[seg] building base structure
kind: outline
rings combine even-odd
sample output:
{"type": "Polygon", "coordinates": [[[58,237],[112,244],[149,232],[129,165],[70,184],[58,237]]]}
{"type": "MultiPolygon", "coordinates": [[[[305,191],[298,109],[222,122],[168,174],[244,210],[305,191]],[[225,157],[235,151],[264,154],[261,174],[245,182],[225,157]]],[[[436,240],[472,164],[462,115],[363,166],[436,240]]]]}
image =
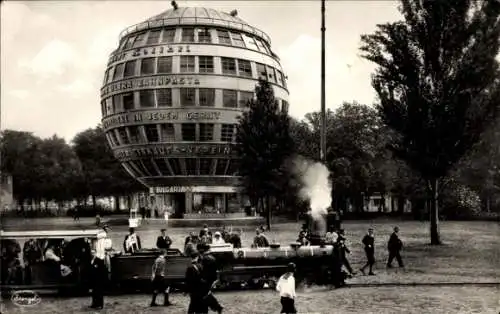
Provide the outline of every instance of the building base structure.
{"type": "Polygon", "coordinates": [[[149,195],[151,207],[163,216],[166,211],[173,217],[183,217],[187,214],[216,215],[221,214],[243,213],[245,206],[249,205],[248,199],[237,187],[231,186],[161,186],[159,187],[151,187],[149,195]]]}

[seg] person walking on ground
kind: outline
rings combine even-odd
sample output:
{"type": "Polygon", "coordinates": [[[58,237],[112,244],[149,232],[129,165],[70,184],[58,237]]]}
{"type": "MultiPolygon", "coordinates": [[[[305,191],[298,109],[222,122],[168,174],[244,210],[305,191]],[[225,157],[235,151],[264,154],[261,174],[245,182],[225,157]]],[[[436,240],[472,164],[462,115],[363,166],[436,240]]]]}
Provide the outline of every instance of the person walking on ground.
{"type": "Polygon", "coordinates": [[[80,220],[79,215],[80,206],[78,205],[74,207],[73,213],[73,217],[74,221],[78,221],[80,220]]]}
{"type": "Polygon", "coordinates": [[[287,267],[287,272],[279,278],[276,289],[279,292],[282,308],[280,313],[286,313],[288,314],[293,313],[297,313],[295,305],[296,292],[295,291],[295,280],[294,275],[296,268],[295,263],[289,263],[287,267]]]}
{"type": "Polygon", "coordinates": [[[166,286],[165,278],[166,264],[166,249],[161,249],[160,254],[155,261],[152,268],[152,278],[151,276],[153,291],[152,298],[150,306],[153,307],[157,306],[156,301],[157,296],[160,292],[164,294],[164,306],[169,306],[173,304],[169,300],[169,287],[166,286]]]}
{"type": "Polygon", "coordinates": [[[188,308],[188,314],[208,314],[208,306],[206,302],[205,303],[205,298],[207,291],[205,291],[206,283],[203,277],[202,273],[203,269],[199,259],[199,252],[193,252],[191,256],[192,257],[192,261],[191,265],[187,268],[185,277],[186,283],[186,290],[185,292],[189,294],[190,300],[188,308]]]}
{"type": "Polygon", "coordinates": [[[210,253],[208,244],[200,243],[197,248],[200,253],[200,261],[202,265],[202,275],[206,286],[205,288],[206,294],[204,299],[208,307],[219,314],[223,312],[223,308],[212,292],[212,290],[218,279],[217,266],[217,262],[214,256],[210,253]]]}
{"type": "Polygon", "coordinates": [[[369,267],[369,275],[375,275],[373,272],[373,266],[375,263],[374,239],[374,233],[372,228],[369,228],[367,233],[362,240],[367,260],[367,262],[360,270],[363,274],[364,276],[365,272],[365,268],[369,267]]]}
{"type": "Polygon", "coordinates": [[[353,270],[347,258],[347,254],[350,254],[350,250],[348,248],[346,244],[345,232],[344,229],[340,229],[338,234],[338,238],[337,240],[340,246],[340,254],[342,265],[348,270],[350,275],[352,276],[356,274],[353,270]]]}
{"type": "Polygon", "coordinates": [[[403,268],[404,267],[400,252],[403,246],[403,244],[399,237],[398,232],[399,234],[399,229],[397,226],[393,228],[394,232],[391,235],[388,242],[388,249],[389,255],[387,263],[387,268],[392,268],[392,262],[395,257],[397,261],[399,266],[399,267],[403,268]]]}

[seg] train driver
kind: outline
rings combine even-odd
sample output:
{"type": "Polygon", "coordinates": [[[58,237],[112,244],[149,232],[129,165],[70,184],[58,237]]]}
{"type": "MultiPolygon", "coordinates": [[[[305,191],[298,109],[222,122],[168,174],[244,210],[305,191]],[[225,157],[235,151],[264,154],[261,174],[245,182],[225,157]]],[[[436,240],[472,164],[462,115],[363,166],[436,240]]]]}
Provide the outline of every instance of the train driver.
{"type": "Polygon", "coordinates": [[[256,230],[256,235],[254,238],[253,247],[259,248],[260,247],[269,247],[269,242],[267,238],[263,233],[262,229],[258,228],[256,230]]]}

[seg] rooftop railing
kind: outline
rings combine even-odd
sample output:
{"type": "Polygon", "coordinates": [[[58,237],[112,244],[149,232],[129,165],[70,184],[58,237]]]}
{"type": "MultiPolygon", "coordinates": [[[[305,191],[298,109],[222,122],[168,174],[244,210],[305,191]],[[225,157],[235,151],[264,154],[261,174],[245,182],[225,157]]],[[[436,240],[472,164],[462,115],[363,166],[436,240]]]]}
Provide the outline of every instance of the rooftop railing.
{"type": "Polygon", "coordinates": [[[136,24],[127,28],[120,33],[120,40],[129,34],[140,31],[160,27],[176,25],[211,25],[234,29],[253,34],[267,41],[270,46],[271,44],[270,37],[262,31],[245,23],[235,22],[216,18],[196,17],[191,18],[187,17],[171,17],[171,18],[152,20],[136,24]]]}

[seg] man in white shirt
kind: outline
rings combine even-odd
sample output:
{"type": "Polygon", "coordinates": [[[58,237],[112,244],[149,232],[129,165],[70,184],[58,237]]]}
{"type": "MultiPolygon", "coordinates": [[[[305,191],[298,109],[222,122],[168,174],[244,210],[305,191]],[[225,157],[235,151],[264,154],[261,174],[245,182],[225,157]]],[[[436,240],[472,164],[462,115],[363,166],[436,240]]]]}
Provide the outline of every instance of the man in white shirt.
{"type": "Polygon", "coordinates": [[[280,293],[282,309],[280,313],[297,313],[295,306],[295,299],[296,295],[295,288],[295,281],[294,274],[296,267],[294,263],[289,263],[287,268],[287,272],[279,278],[276,288],[276,290],[280,293]]]}
{"type": "Polygon", "coordinates": [[[96,251],[96,255],[95,257],[103,261],[106,267],[109,274],[111,271],[111,263],[109,253],[112,249],[112,240],[108,237],[109,226],[105,224],[102,231],[101,231],[97,234],[96,251]]]}
{"type": "Polygon", "coordinates": [[[329,245],[333,245],[337,242],[338,238],[338,234],[332,228],[326,233],[325,238],[325,243],[329,245]]]}

